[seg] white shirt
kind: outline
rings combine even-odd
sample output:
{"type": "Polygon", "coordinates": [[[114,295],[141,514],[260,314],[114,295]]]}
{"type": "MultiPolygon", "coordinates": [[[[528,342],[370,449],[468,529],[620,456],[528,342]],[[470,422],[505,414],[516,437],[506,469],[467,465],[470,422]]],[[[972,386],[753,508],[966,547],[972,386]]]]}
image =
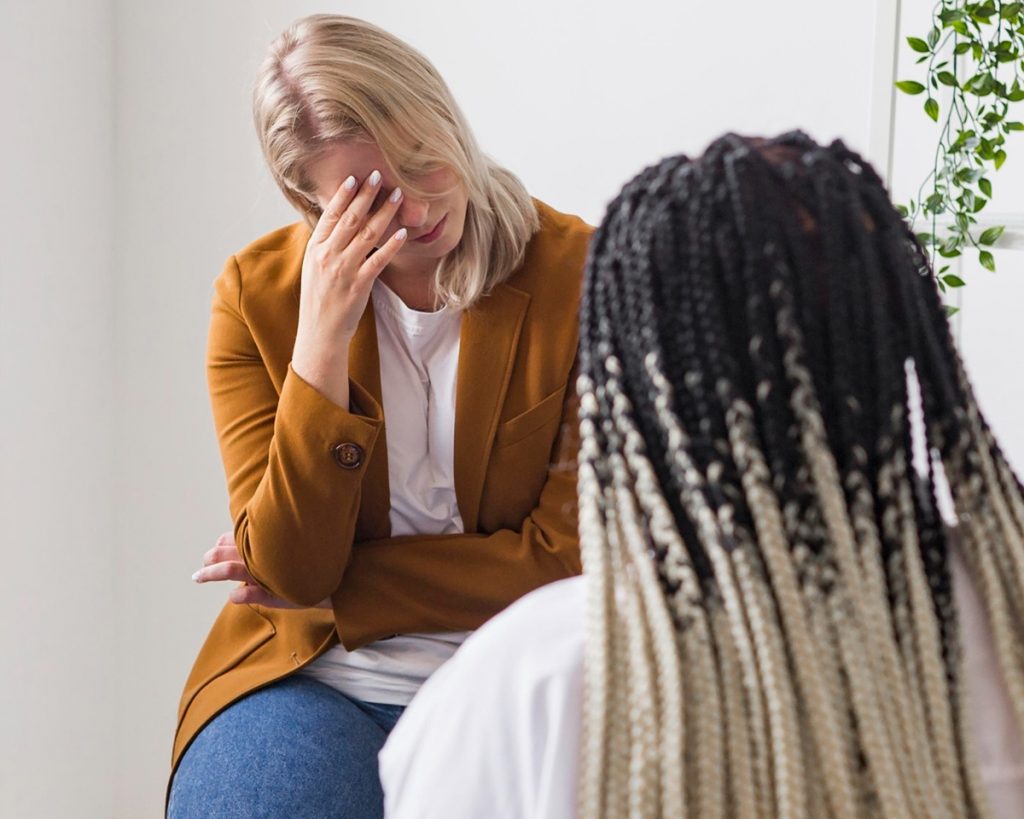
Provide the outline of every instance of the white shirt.
{"type": "MultiPolygon", "coordinates": [[[[570,819],[575,816],[575,796],[582,717],[585,579],[571,578],[543,587],[518,601],[474,634],[452,660],[427,683],[397,725],[379,756],[387,819],[570,819]]],[[[978,752],[982,779],[989,794],[995,819],[1024,816],[1024,754],[1008,692],[996,665],[991,633],[978,594],[955,551],[951,565],[964,642],[968,713],[978,752]]]]}
{"type": "MultiPolygon", "coordinates": [[[[454,489],[454,435],[457,368],[460,344],[461,312],[444,307],[436,312],[421,312],[408,308],[379,278],[374,285],[371,297],[375,313],[389,469],[391,536],[463,533],[464,529],[454,489]]],[[[354,698],[368,702],[407,705],[423,683],[464,641],[469,632],[436,634],[408,634],[382,640],[351,652],[338,643],[299,672],[307,674],[354,698]]]]}

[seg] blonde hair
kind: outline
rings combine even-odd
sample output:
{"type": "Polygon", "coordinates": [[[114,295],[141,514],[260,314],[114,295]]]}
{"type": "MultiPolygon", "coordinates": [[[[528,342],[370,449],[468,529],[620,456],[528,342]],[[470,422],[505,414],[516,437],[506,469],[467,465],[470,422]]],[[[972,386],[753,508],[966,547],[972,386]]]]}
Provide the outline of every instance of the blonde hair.
{"type": "Polygon", "coordinates": [[[798,133],[765,142],[724,136],[697,161],[674,156],[644,171],[617,196],[592,241],[581,312],[579,489],[581,550],[589,587],[583,747],[578,802],[580,819],[835,817],[874,819],[981,817],[989,813],[964,706],[961,641],[949,563],[953,539],[937,511],[943,471],[957,511],[959,546],[987,609],[997,654],[1019,726],[1024,719],[1024,493],[980,412],[956,351],[926,258],[869,165],[839,142],[824,148],[798,133]],[[910,426],[913,380],[919,385],[924,432],[915,439],[910,426]],[[929,456],[923,475],[913,465],[915,451],[929,456]]]}
{"type": "Polygon", "coordinates": [[[530,196],[518,178],[482,154],[450,91],[432,64],[409,45],[370,23],[347,16],[319,14],[299,19],[274,41],[256,79],[253,100],[254,119],[262,150],[276,184],[312,228],[320,215],[306,174],[308,163],[333,143],[369,139],[379,147],[401,187],[410,194],[430,198],[417,183],[418,174],[449,167],[467,191],[468,200],[464,231],[459,245],[439,262],[434,286],[440,302],[467,309],[515,270],[522,260],[528,240],[539,227],[539,219],[530,196]]]}

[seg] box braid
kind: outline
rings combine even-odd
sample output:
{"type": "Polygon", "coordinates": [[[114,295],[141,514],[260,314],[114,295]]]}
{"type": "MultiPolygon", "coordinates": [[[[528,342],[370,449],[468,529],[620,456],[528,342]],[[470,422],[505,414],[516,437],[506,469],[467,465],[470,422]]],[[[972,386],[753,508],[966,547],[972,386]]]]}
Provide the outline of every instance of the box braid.
{"type": "Polygon", "coordinates": [[[979,410],[951,336],[925,254],[893,207],[875,170],[839,141],[822,147],[800,132],[768,140],[722,136],[698,160],[676,155],[644,170],[613,199],[591,245],[581,311],[580,530],[588,597],[584,738],[578,805],[582,819],[605,817],[981,817],[988,813],[965,717],[960,641],[948,562],[954,539],[986,605],[1003,674],[1024,726],[1024,493],[979,410]],[[944,527],[936,503],[945,480],[959,518],[956,533],[944,527]],[[919,387],[923,434],[915,437],[908,379],[919,387]],[[914,469],[914,452],[925,452],[926,471],[914,469]]]}

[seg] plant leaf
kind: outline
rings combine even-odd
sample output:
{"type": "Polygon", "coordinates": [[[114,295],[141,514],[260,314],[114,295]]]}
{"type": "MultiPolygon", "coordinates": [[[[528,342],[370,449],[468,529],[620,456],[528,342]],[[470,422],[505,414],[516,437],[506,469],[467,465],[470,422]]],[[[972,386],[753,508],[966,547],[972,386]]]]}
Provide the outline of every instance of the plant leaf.
{"type": "Polygon", "coordinates": [[[925,86],[918,82],[910,80],[903,81],[899,81],[895,83],[898,89],[910,95],[916,95],[925,91],[925,86]]]}
{"type": "Polygon", "coordinates": [[[993,245],[998,240],[1005,230],[1005,226],[995,226],[984,231],[979,238],[979,243],[988,246],[993,245]]]}
{"type": "Polygon", "coordinates": [[[933,98],[929,97],[924,104],[924,111],[933,121],[937,122],[939,114],[939,103],[933,98]]]}
{"type": "Polygon", "coordinates": [[[996,268],[993,254],[990,251],[984,250],[979,251],[979,261],[981,265],[990,271],[995,272],[996,268]]]}
{"type": "Polygon", "coordinates": [[[948,286],[954,288],[964,287],[965,283],[960,277],[952,274],[943,275],[941,280],[948,286]]]}
{"type": "Polygon", "coordinates": [[[914,51],[921,53],[926,53],[930,52],[930,48],[927,42],[919,38],[913,37],[907,37],[907,42],[914,51]]]}

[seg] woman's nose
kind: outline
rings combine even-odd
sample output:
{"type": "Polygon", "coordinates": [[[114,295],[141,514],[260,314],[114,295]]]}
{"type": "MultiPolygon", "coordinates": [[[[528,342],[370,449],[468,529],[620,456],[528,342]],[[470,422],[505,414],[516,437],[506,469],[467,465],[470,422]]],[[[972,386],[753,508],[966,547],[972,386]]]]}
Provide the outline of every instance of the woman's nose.
{"type": "Polygon", "coordinates": [[[415,229],[424,226],[426,222],[429,208],[429,204],[427,202],[410,198],[406,198],[399,208],[397,215],[397,220],[401,226],[415,229]]]}

